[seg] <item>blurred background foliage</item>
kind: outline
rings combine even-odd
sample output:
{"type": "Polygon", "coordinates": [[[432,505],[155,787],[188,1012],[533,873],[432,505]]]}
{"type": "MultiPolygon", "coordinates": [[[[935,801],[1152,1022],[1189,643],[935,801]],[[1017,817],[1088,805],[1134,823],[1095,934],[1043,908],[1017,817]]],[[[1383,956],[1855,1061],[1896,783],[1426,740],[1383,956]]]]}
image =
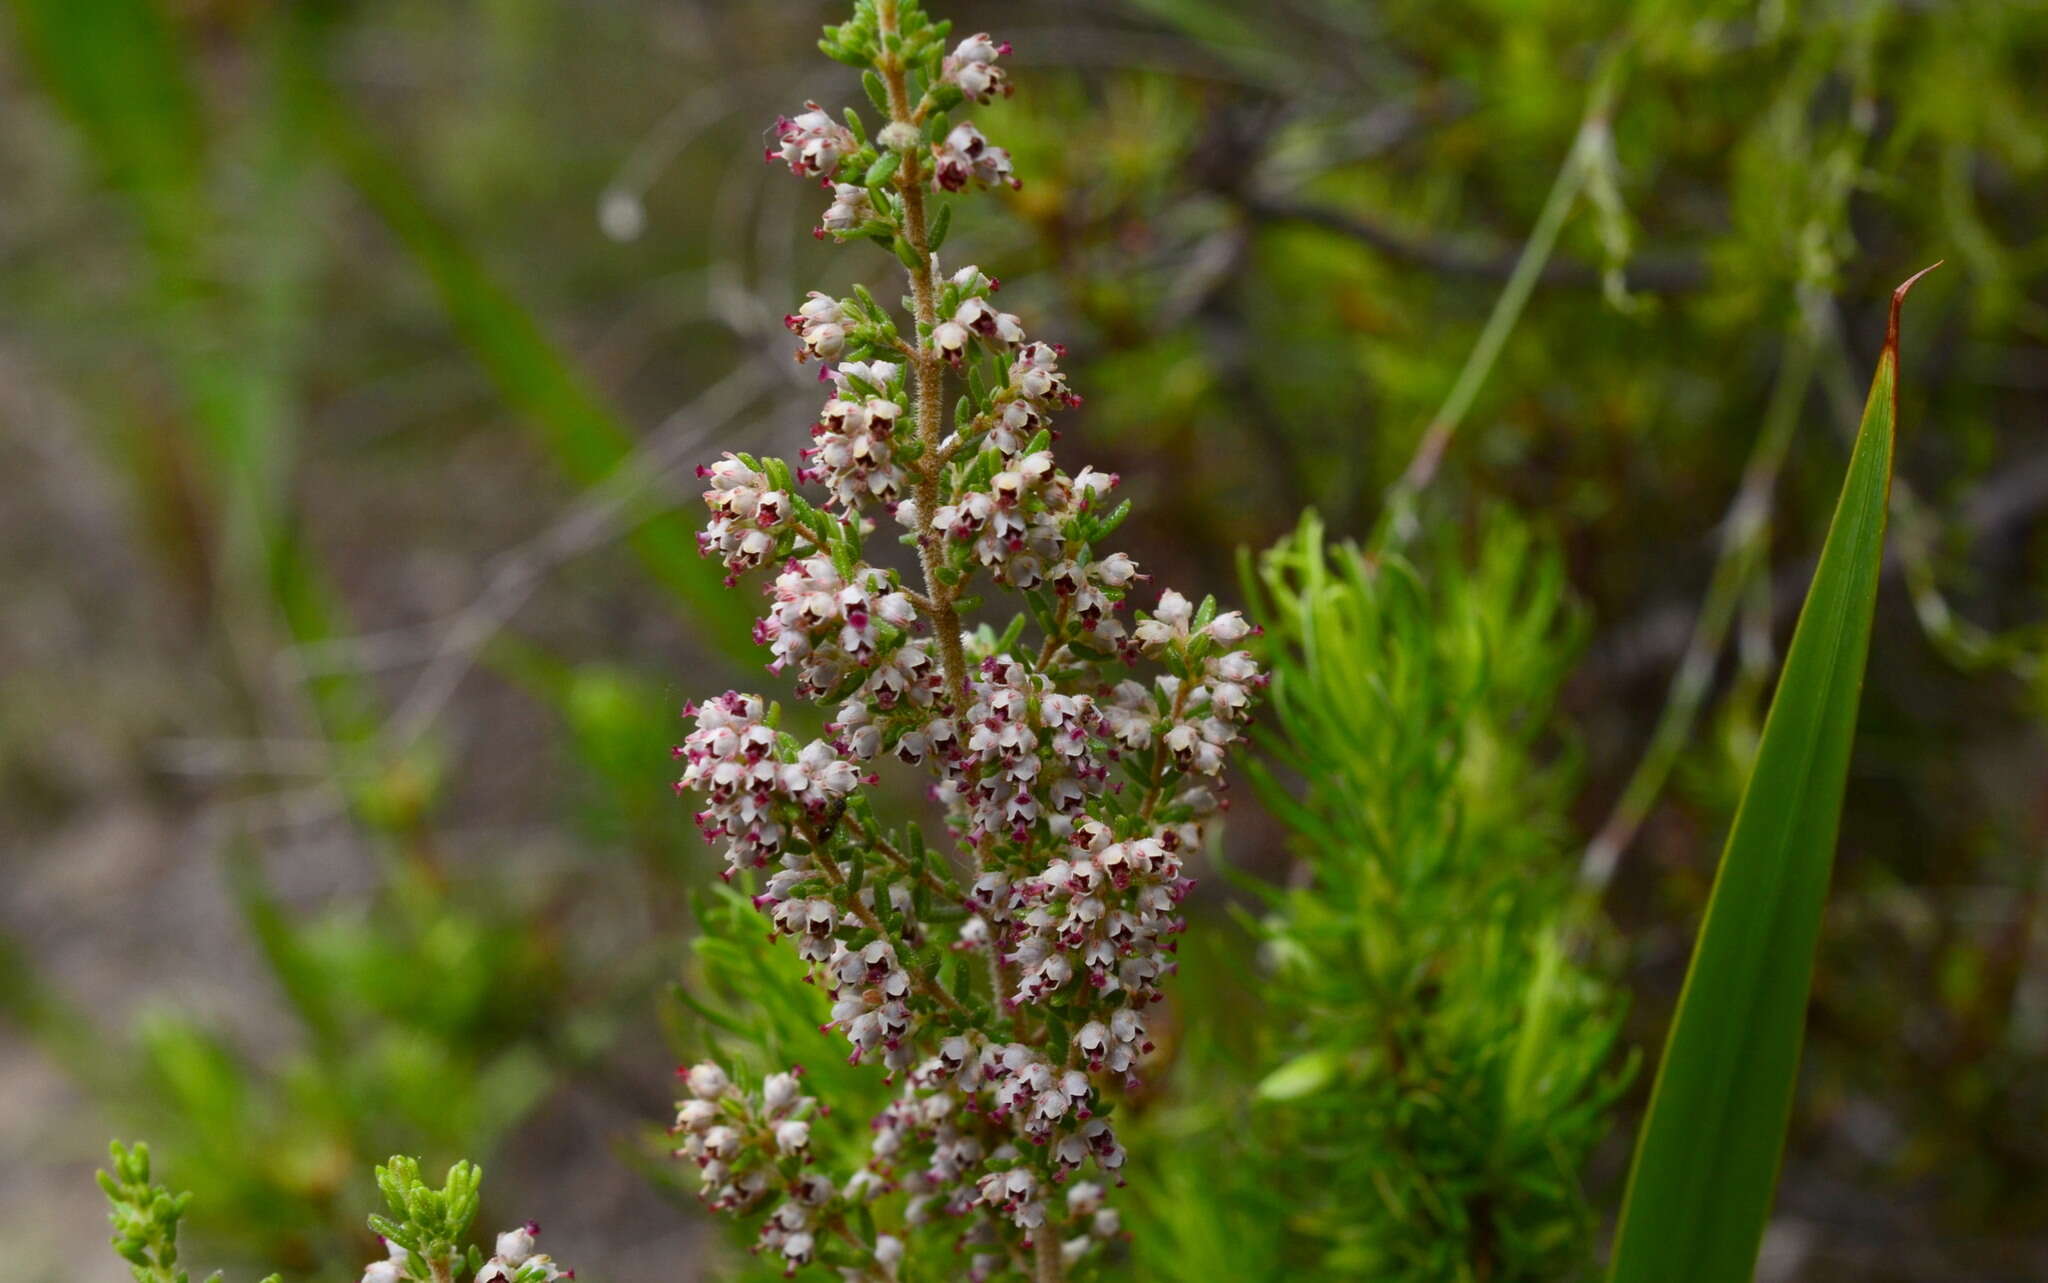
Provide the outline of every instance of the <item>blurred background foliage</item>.
{"type": "MultiPolygon", "coordinates": [[[[1131,1202],[1143,1275],[1185,1278],[1190,1259],[1322,1277],[1567,1278],[1599,1240],[1645,1083],[1624,1048],[1657,1046],[1853,430],[1892,284],[1939,256],[1907,323],[1894,532],[1786,1176],[1762,1271],[1766,1279],[2007,1280],[2048,1272],[2048,782],[2043,630],[2048,508],[2048,9],[2033,3],[1283,0],[951,5],[949,14],[1017,42],[1019,96],[977,117],[1027,182],[948,245],[1011,283],[1004,299],[1082,360],[1069,454],[1120,471],[1138,505],[1129,543],[1162,578],[1234,595],[1236,552],[1273,545],[1313,505],[1331,539],[1391,530],[1415,569],[1361,580],[1349,662],[1326,707],[1276,707],[1267,787],[1241,789],[1219,875],[1204,881],[1170,1038],[1140,1099],[1131,1202]],[[1525,1201],[1451,1214],[1522,1237],[1440,1261],[1412,1252],[1413,1222],[1340,1215],[1391,1141],[1421,1137],[1448,1157],[1410,1195],[1513,1187],[1525,1201]],[[1571,1015],[1540,1102],[1542,1154],[1514,1141],[1515,1050],[1539,974],[1571,1015]],[[1356,744],[1316,744],[1316,718],[1394,672],[1356,744]],[[1460,770],[1375,776],[1372,755],[1424,751],[1447,735],[1460,770]],[[1388,1032],[1444,1055],[1456,1082],[1375,1061],[1388,1032]],[[1331,894],[1431,853],[1391,899],[1331,894]],[[1350,987],[1391,976],[1404,1001],[1361,1016],[1350,987]],[[1455,1104],[1464,1133],[1402,1110],[1455,1104]]],[[[6,0],[0,109],[0,791],[0,1029],[0,1215],[18,1276],[110,1277],[91,1172],[109,1130],[151,1137],[170,1183],[193,1189],[193,1256],[346,1280],[367,1256],[368,1165],[395,1151],[485,1164],[486,1223],[535,1215],[587,1277],[692,1277],[719,1253],[661,1158],[668,1065],[733,1023],[797,1050],[807,995],[703,885],[713,865],[665,788],[680,699],[753,679],[746,606],[695,559],[692,465],[724,448],[796,449],[818,400],[778,322],[801,292],[892,269],[812,241],[813,196],[759,165],[758,132],[779,110],[859,96],[811,47],[834,5],[518,0],[6,0]]]]}

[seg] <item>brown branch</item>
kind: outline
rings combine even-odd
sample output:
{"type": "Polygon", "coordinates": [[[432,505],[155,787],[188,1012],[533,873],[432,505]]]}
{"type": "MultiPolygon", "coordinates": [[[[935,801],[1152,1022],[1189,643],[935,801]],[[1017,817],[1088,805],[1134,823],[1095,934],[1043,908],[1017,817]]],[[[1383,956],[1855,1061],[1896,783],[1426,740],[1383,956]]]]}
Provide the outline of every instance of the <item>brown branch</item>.
{"type": "MultiPolygon", "coordinates": [[[[913,466],[918,514],[917,546],[946,679],[948,697],[961,712],[968,706],[969,688],[960,627],[954,604],[959,589],[945,585],[938,576],[943,562],[941,535],[933,524],[944,463],[939,454],[943,428],[943,382],[946,364],[929,338],[938,321],[936,309],[937,289],[925,207],[925,174],[918,148],[907,149],[894,180],[903,203],[903,234],[919,264],[908,272],[919,339],[910,356],[915,394],[915,410],[922,452],[913,466]]],[[[914,110],[909,100],[905,68],[900,54],[887,54],[879,64],[893,125],[919,124],[921,108],[914,110]]],[[[894,2],[879,6],[879,22],[884,36],[895,35],[899,13],[894,2]]]]}

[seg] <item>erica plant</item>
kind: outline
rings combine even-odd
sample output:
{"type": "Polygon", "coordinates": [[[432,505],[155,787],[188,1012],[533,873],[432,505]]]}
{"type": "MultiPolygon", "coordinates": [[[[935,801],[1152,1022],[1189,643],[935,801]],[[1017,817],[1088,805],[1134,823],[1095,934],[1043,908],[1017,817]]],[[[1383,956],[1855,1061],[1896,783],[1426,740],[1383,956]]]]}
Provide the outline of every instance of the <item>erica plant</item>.
{"type": "Polygon", "coordinates": [[[792,1272],[816,1262],[855,1278],[1057,1278],[1100,1256],[1121,1230],[1105,1195],[1125,1167],[1108,1094],[1132,1079],[1149,1047],[1146,1012],[1171,972],[1189,859],[1222,807],[1223,770],[1261,680],[1242,616],[1163,590],[1128,628],[1122,614],[1148,577],[1107,543],[1129,505],[1110,506],[1115,475],[1062,469],[1051,454],[1054,415],[1080,403],[1059,369],[1060,347],[1032,339],[994,300],[999,284],[972,265],[948,270],[938,258],[957,194],[1014,182],[1007,152],[949,112],[1011,91],[998,59],[1008,48],[979,33],[956,43],[909,0],[859,0],[853,20],[825,31],[824,51],[861,69],[881,126],[811,105],[779,125],[770,158],[830,191],[819,235],[888,247],[908,273],[902,316],[857,286],[849,298],[814,291],[787,322],[831,389],[800,463],[730,454],[703,470],[711,519],[700,544],[738,577],[760,568],[772,575],[756,635],[799,694],[830,710],[824,737],[805,742],[778,728],[778,708],[760,694],[725,692],[691,707],[679,789],[702,802],[696,820],[833,1001],[828,1029],[895,1089],[852,1170],[821,1170],[810,1129],[832,1104],[807,1095],[799,1067],[749,1083],[713,1061],[689,1067],[676,1126],[712,1207],[760,1220],[757,1248],[792,1272]],[[943,835],[882,825],[864,792],[889,758],[929,774],[943,835]],[[872,558],[867,544],[893,532],[908,549],[898,570],[872,558]]]}

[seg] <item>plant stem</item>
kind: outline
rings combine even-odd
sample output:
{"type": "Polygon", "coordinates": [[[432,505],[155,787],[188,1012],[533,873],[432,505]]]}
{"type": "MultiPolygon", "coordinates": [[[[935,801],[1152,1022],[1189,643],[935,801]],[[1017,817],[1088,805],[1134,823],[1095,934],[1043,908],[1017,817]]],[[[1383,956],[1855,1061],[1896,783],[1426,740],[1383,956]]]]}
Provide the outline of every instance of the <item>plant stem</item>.
{"type": "MultiPolygon", "coordinates": [[[[943,563],[942,534],[932,522],[940,501],[940,482],[948,457],[942,452],[944,363],[930,339],[938,321],[936,267],[929,240],[923,156],[914,148],[905,151],[894,181],[902,202],[902,233],[919,264],[908,271],[918,340],[909,358],[915,389],[915,411],[921,450],[915,465],[917,518],[916,541],[933,625],[937,633],[948,695],[957,713],[964,713],[970,703],[967,670],[955,604],[960,584],[947,585],[938,576],[943,563]]],[[[899,53],[884,53],[877,66],[885,87],[892,123],[915,129],[922,123],[909,100],[904,66],[899,53]]],[[[1042,1227],[1035,1236],[1035,1283],[1062,1283],[1065,1274],[1058,1237],[1042,1227]]],[[[885,42],[899,30],[897,0],[883,0],[878,7],[878,24],[885,42]]],[[[994,1004],[1001,1010],[1005,988],[998,948],[990,948],[994,1004]]]]}
{"type": "MultiPolygon", "coordinates": [[[[1162,797],[1165,777],[1166,747],[1163,740],[1155,740],[1153,760],[1148,771],[1148,787],[1139,812],[1143,819],[1150,821],[1162,797]]],[[[1182,681],[1174,697],[1170,719],[1176,723],[1184,716],[1191,685],[1188,681],[1182,681]]]]}
{"type": "Polygon", "coordinates": [[[1061,1246],[1058,1237],[1049,1226],[1040,1226],[1034,1236],[1035,1268],[1035,1283],[1060,1283],[1064,1276],[1061,1246]]]}
{"type": "MultiPolygon", "coordinates": [[[[965,1016],[965,1008],[934,976],[903,958],[903,966],[915,986],[942,1008],[957,1016],[965,1016]]],[[[848,876],[838,868],[828,848],[828,838],[816,830],[804,828],[805,837],[811,841],[816,855],[814,865],[834,890],[842,890],[847,886],[848,876]]],[[[888,929],[875,912],[860,901],[857,896],[850,894],[846,896],[847,907],[863,925],[887,940],[896,941],[902,938],[888,929]]]]}
{"type": "MultiPolygon", "coordinates": [[[[922,157],[914,148],[907,152],[894,180],[903,202],[903,233],[920,264],[909,272],[919,339],[910,358],[915,389],[915,413],[922,450],[916,464],[917,545],[949,695],[959,712],[968,706],[968,684],[959,623],[954,604],[958,585],[949,587],[937,577],[942,563],[941,534],[932,523],[940,498],[944,363],[930,341],[931,330],[938,323],[933,258],[929,243],[922,157]]],[[[899,54],[884,54],[878,65],[886,89],[892,123],[914,128],[919,124],[908,98],[905,70],[899,54]]],[[[885,38],[897,32],[897,4],[889,0],[879,7],[879,26],[885,38]]]]}

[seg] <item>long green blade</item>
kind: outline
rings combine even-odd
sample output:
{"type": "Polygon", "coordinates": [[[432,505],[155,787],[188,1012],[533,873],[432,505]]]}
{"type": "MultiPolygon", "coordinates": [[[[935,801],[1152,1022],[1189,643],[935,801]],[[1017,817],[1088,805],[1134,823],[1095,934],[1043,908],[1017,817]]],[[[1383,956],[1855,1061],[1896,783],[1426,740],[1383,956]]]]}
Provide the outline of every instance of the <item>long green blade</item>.
{"type": "Polygon", "coordinates": [[[1774,1191],[1791,1106],[1819,927],[1836,840],[1881,567],[1895,433],[1898,309],[1917,274],[1894,292],[1886,343],[1871,388],[1841,496],[1772,702],[1756,763],[1727,844],[1639,1138],[1610,1268],[1610,1283],[1738,1283],[1751,1278],[1774,1191]]]}

